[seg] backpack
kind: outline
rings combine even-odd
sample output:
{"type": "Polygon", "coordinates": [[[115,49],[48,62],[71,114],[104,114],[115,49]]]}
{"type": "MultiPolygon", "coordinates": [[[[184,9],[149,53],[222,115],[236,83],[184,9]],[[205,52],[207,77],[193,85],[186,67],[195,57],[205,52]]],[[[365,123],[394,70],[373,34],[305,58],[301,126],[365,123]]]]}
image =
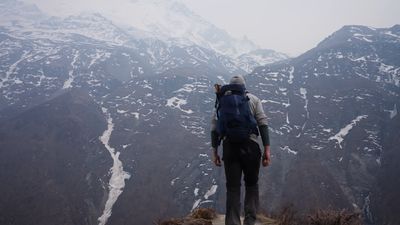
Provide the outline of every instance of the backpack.
{"type": "Polygon", "coordinates": [[[216,102],[217,126],[217,131],[221,139],[222,138],[226,137],[229,141],[234,142],[243,142],[249,139],[250,134],[254,134],[258,135],[257,123],[254,117],[251,112],[249,104],[249,99],[244,85],[236,84],[229,84],[221,87],[216,87],[217,91],[216,93],[217,97],[216,102]]]}

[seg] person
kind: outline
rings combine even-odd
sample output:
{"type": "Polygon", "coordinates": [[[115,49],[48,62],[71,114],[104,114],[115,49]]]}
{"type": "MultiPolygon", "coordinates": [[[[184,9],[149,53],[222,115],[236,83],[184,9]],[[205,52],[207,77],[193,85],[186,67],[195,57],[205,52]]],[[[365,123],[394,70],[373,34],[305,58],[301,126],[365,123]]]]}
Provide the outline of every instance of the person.
{"type": "MultiPolygon", "coordinates": [[[[224,167],[226,179],[226,191],[227,189],[226,206],[225,225],[240,225],[240,213],[241,179],[243,174],[245,185],[244,216],[244,225],[254,225],[256,221],[256,215],[259,203],[259,196],[258,181],[260,166],[260,161],[264,167],[269,165],[271,160],[270,153],[270,145],[269,140],[267,118],[264,112],[260,99],[254,95],[246,91],[246,95],[248,99],[248,104],[251,111],[251,116],[254,117],[257,124],[258,132],[251,133],[248,138],[239,142],[230,139],[226,137],[221,137],[217,128],[218,127],[217,108],[213,113],[211,125],[211,140],[213,152],[213,161],[216,166],[221,167],[222,162],[218,152],[219,141],[222,139],[223,151],[222,159],[224,163],[224,167]],[[264,148],[263,149],[263,155],[262,160],[260,148],[257,142],[258,137],[256,133],[260,134],[264,148]]],[[[230,80],[230,84],[237,84],[245,86],[245,80],[241,75],[235,75],[230,80]]]]}

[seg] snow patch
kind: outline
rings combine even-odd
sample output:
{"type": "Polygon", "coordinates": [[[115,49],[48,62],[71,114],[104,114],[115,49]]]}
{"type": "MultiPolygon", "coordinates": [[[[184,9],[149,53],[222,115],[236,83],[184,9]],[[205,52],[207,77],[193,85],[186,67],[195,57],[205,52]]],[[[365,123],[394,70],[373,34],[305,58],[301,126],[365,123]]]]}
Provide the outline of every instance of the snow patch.
{"type": "Polygon", "coordinates": [[[185,84],[183,87],[175,91],[174,92],[174,93],[185,92],[191,93],[192,92],[196,89],[195,88],[193,84],[185,84]]]}
{"type": "Polygon", "coordinates": [[[176,181],[180,179],[181,178],[177,177],[173,179],[173,181],[172,179],[170,183],[172,187],[174,185],[176,181]]]}
{"type": "Polygon", "coordinates": [[[201,199],[199,199],[195,201],[192,207],[191,211],[192,211],[198,207],[201,201],[201,199]]]}
{"type": "Polygon", "coordinates": [[[224,77],[220,76],[217,76],[218,80],[219,78],[225,85],[227,83],[224,77]]]}
{"type": "Polygon", "coordinates": [[[104,57],[105,58],[101,61],[103,61],[107,58],[111,56],[111,54],[106,52],[102,52],[101,50],[96,49],[96,53],[93,55],[89,55],[93,58],[92,59],[89,64],[88,66],[88,70],[89,69],[100,59],[104,57]]]}
{"type": "Polygon", "coordinates": [[[397,111],[398,113],[397,109],[397,105],[395,103],[393,107],[395,108],[392,110],[384,110],[385,112],[389,112],[390,114],[389,113],[390,119],[393,119],[396,115],[397,117],[397,111]]]}
{"type": "Polygon", "coordinates": [[[290,124],[288,112],[286,114],[286,123],[289,124],[290,124]]]}
{"type": "Polygon", "coordinates": [[[395,103],[394,108],[393,110],[390,110],[390,118],[393,119],[397,114],[397,107],[395,103]]]}
{"type": "Polygon", "coordinates": [[[263,100],[265,99],[261,100],[261,103],[264,103],[262,104],[267,103],[272,103],[281,105],[287,108],[287,107],[291,106],[290,105],[289,101],[288,103],[284,103],[272,100],[263,100]]]}
{"type": "Polygon", "coordinates": [[[115,148],[111,147],[109,141],[114,128],[113,120],[110,114],[106,108],[102,107],[102,111],[107,117],[107,128],[99,138],[109,152],[113,160],[113,164],[111,170],[110,168],[111,176],[109,182],[109,191],[108,196],[103,213],[98,219],[100,225],[105,225],[112,213],[112,208],[114,204],[117,200],[120,194],[122,193],[125,186],[125,180],[130,178],[130,174],[123,170],[123,166],[121,161],[119,159],[120,152],[116,152],[115,148]]]}
{"type": "Polygon", "coordinates": [[[184,99],[180,99],[176,97],[173,97],[169,99],[168,98],[166,106],[173,108],[175,108],[181,110],[181,111],[186,113],[188,114],[192,114],[193,112],[193,111],[189,109],[190,110],[185,110],[181,108],[182,105],[186,105],[187,103],[188,102],[184,99]]]}
{"type": "Polygon", "coordinates": [[[388,75],[387,76],[385,80],[387,83],[391,83],[397,86],[398,87],[400,87],[400,67],[396,68],[395,67],[391,65],[387,65],[383,63],[381,63],[379,69],[380,74],[388,75]]]}
{"type": "Polygon", "coordinates": [[[72,81],[73,83],[75,76],[74,78],[73,72],[74,74],[74,70],[78,67],[75,64],[79,55],[79,51],[76,51],[74,55],[74,57],[71,63],[71,65],[72,69],[69,72],[69,78],[65,81],[63,86],[62,89],[67,89],[72,87],[72,81]]]}
{"type": "Polygon", "coordinates": [[[351,123],[347,125],[343,128],[336,134],[335,135],[330,137],[328,140],[336,140],[340,148],[342,149],[342,147],[341,143],[343,142],[344,138],[355,125],[363,119],[367,118],[369,116],[367,115],[361,115],[363,116],[358,116],[358,117],[351,121],[351,123]]]}
{"type": "Polygon", "coordinates": [[[308,102],[307,95],[307,90],[304,88],[300,88],[300,93],[302,96],[302,97],[305,101],[304,109],[306,110],[307,114],[307,118],[309,118],[308,102]]]}
{"type": "Polygon", "coordinates": [[[126,145],[122,145],[123,149],[125,149],[130,146],[132,145],[130,144],[124,144],[126,145]]]}
{"type": "Polygon", "coordinates": [[[285,147],[280,147],[280,148],[282,151],[286,151],[287,153],[297,155],[298,152],[291,149],[290,148],[289,146],[283,146],[285,147]]]}
{"type": "Polygon", "coordinates": [[[368,35],[357,33],[356,32],[353,36],[357,39],[362,40],[368,42],[374,42],[366,37],[368,36],[372,36],[370,35],[368,35]]]}
{"type": "Polygon", "coordinates": [[[392,33],[391,31],[387,31],[386,33],[385,31],[385,34],[399,39],[400,41],[400,36],[392,33]]]}
{"type": "Polygon", "coordinates": [[[304,108],[306,111],[306,119],[302,126],[301,132],[296,136],[297,138],[301,136],[301,135],[304,131],[305,127],[310,116],[309,115],[308,104],[307,93],[307,89],[302,87],[300,89],[301,98],[305,100],[305,103],[304,108]]]}
{"type": "Polygon", "coordinates": [[[10,80],[10,76],[14,73],[17,68],[18,64],[29,57],[28,54],[30,52],[24,52],[20,59],[15,62],[15,63],[11,65],[6,73],[5,77],[4,78],[0,78],[0,88],[5,87],[4,83],[10,80]]]}
{"type": "Polygon", "coordinates": [[[215,194],[217,190],[218,186],[219,185],[212,185],[210,189],[205,193],[204,198],[207,199],[211,196],[215,194]]]}
{"type": "Polygon", "coordinates": [[[294,75],[293,77],[294,70],[294,67],[291,67],[289,71],[289,78],[288,83],[290,84],[294,83],[293,82],[294,75]]]}
{"type": "Polygon", "coordinates": [[[139,119],[139,115],[141,115],[137,112],[131,112],[131,116],[132,115],[138,120],[139,119]]]}
{"type": "Polygon", "coordinates": [[[124,110],[121,110],[117,109],[117,113],[122,114],[124,114],[129,111],[124,110]]]}

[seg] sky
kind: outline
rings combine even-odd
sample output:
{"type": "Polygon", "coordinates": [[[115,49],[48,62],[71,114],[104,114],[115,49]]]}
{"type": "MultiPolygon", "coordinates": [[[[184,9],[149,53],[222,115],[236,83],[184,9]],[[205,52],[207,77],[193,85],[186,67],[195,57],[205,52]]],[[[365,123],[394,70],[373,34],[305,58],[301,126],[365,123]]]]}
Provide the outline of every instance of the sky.
{"type": "MultiPolygon", "coordinates": [[[[400,24],[400,0],[176,0],[185,4],[193,11],[208,21],[223,29],[236,38],[241,38],[245,36],[263,48],[273,49],[293,56],[297,56],[314,47],[321,41],[340,28],[345,25],[364,25],[377,28],[390,27],[396,24],[400,24]]],[[[45,8],[45,12],[61,6],[53,0],[23,0],[25,1],[38,4],[41,9],[45,8]]],[[[73,5],[76,9],[89,8],[98,2],[95,0],[68,0],[68,5],[73,5]]],[[[118,0],[110,0],[108,4],[118,4],[118,0]]],[[[57,14],[57,8],[52,13],[57,14]]]]}
{"type": "Polygon", "coordinates": [[[363,25],[380,28],[383,27],[390,27],[396,24],[400,24],[400,0],[181,0],[189,7],[204,18],[225,29],[236,38],[245,35],[262,47],[272,49],[286,53],[292,56],[296,56],[316,46],[320,41],[345,25],[363,25]]]}

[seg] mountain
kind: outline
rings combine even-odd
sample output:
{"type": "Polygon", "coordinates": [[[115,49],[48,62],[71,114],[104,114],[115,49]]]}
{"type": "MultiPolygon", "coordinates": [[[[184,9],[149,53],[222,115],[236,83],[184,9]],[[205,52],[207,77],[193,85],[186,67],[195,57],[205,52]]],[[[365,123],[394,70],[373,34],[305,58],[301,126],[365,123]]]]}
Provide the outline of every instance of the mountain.
{"type": "Polygon", "coordinates": [[[149,35],[157,38],[169,43],[182,46],[195,45],[214,50],[219,53],[230,56],[235,56],[260,48],[247,38],[239,39],[234,38],[225,31],[215,26],[198,15],[191,10],[182,3],[174,0],[137,0],[133,1],[120,1],[120,7],[113,7],[114,11],[108,11],[103,14],[118,25],[125,26],[134,27],[145,32],[149,35]]]}
{"type": "MultiPolygon", "coordinates": [[[[111,20],[117,23],[126,24],[144,31],[149,35],[155,37],[173,45],[184,46],[196,45],[213,50],[220,54],[236,59],[242,55],[247,53],[247,58],[258,66],[288,58],[288,56],[282,53],[259,53],[266,50],[259,49],[261,48],[246,37],[239,39],[233,37],[224,30],[219,28],[207,21],[180,2],[171,0],[138,0],[136,1],[131,1],[112,14],[107,14],[111,20]]],[[[246,67],[240,67],[245,70],[246,67]]]]}
{"type": "Polygon", "coordinates": [[[273,50],[267,49],[258,49],[253,51],[243,54],[236,58],[236,63],[240,68],[244,69],[247,73],[251,73],[255,68],[261,65],[265,65],[289,59],[290,58],[287,54],[277,52],[273,50]]]}
{"type": "Polygon", "coordinates": [[[0,209],[1,213],[0,220],[2,224],[95,224],[104,198],[107,194],[103,188],[108,182],[107,173],[109,169],[102,165],[110,163],[110,158],[106,155],[102,145],[97,137],[101,135],[101,131],[105,128],[105,122],[102,112],[98,105],[94,103],[90,96],[81,91],[75,90],[61,95],[47,102],[34,107],[2,123],[0,130],[1,137],[0,166],[2,171],[0,178],[3,184],[1,188],[4,195],[0,200],[0,209]]]}
{"type": "MultiPolygon", "coordinates": [[[[160,40],[170,45],[185,47],[196,45],[216,52],[221,55],[235,59],[241,55],[260,49],[258,45],[254,43],[246,37],[239,39],[233,37],[224,30],[217,27],[192,11],[181,2],[173,0],[153,0],[149,1],[141,0],[136,1],[120,1],[118,7],[112,6],[113,10],[104,11],[104,8],[110,8],[110,6],[105,6],[101,3],[90,7],[89,16],[87,11],[83,11],[79,16],[70,15],[72,13],[58,13],[69,15],[70,22],[65,24],[70,27],[73,23],[73,19],[80,19],[79,23],[84,26],[79,31],[87,35],[90,31],[92,36],[112,36],[113,32],[103,32],[108,30],[103,27],[95,26],[101,28],[97,32],[93,32],[92,29],[86,32],[86,28],[93,28],[91,13],[106,18],[125,32],[136,39],[155,39],[160,40]]],[[[259,54],[252,58],[253,63],[258,63],[256,66],[264,65],[263,62],[275,62],[281,60],[283,56],[289,58],[282,53],[277,53],[277,57],[273,58],[273,54],[267,55],[265,60],[263,54],[259,54]]],[[[120,44],[125,44],[125,37],[114,37],[115,41],[109,38],[107,40],[120,44]]],[[[58,0],[58,4],[67,6],[73,4],[70,1],[58,0]]],[[[250,54],[246,57],[250,57],[254,54],[250,54]]],[[[240,69],[246,70],[246,66],[240,69]]],[[[77,6],[71,6],[73,9],[77,6]]],[[[78,29],[73,30],[75,33],[78,29]]],[[[11,7],[7,5],[5,8],[11,7]]],[[[49,20],[54,20],[54,17],[49,20]]]]}
{"type": "MultiPolygon", "coordinates": [[[[0,99],[2,109],[8,106],[28,108],[49,97],[60,88],[79,87],[95,87],[107,89],[119,82],[124,82],[133,77],[157,74],[180,68],[194,68],[200,75],[226,77],[230,74],[243,73],[241,69],[235,65],[232,59],[196,45],[182,47],[171,45],[156,39],[136,39],[110,21],[98,14],[84,14],[86,15],[72,16],[64,19],[56,18],[49,18],[44,15],[40,16],[38,21],[32,20],[27,25],[25,19],[15,20],[10,24],[5,21],[0,28],[1,39],[4,43],[1,66],[3,73],[0,82],[3,94],[0,99]],[[47,86],[43,90],[42,85],[47,86]],[[19,104],[14,104],[17,100],[19,104]],[[18,101],[21,96],[22,100],[18,101]]],[[[19,11],[17,6],[13,8],[14,3],[7,7],[10,12],[19,11]]]]}
{"type": "Polygon", "coordinates": [[[3,23],[0,29],[0,40],[2,44],[0,89],[2,93],[0,100],[0,121],[3,135],[1,141],[3,159],[0,163],[7,171],[0,178],[11,182],[1,190],[13,196],[24,191],[26,186],[38,188],[16,198],[2,198],[2,211],[0,220],[7,224],[17,222],[23,224],[28,220],[40,223],[66,223],[83,224],[124,222],[130,219],[124,210],[128,210],[130,215],[136,214],[137,223],[146,224],[150,218],[184,212],[193,207],[194,197],[208,193],[210,197],[215,187],[212,177],[197,171],[197,166],[208,162],[204,140],[206,123],[203,114],[194,110],[209,111],[205,98],[212,100],[212,93],[209,89],[214,81],[226,78],[238,70],[229,58],[198,46],[172,46],[155,39],[139,40],[132,38],[120,45],[114,37],[130,37],[100,15],[87,15],[62,19],[45,17],[38,21],[15,20],[11,24],[3,23]],[[183,177],[190,176],[199,181],[197,195],[193,196],[188,192],[183,196],[180,190],[184,184],[174,175],[184,171],[183,177]],[[27,162],[45,150],[54,155],[37,162],[27,162]],[[21,181],[13,179],[13,175],[26,173],[29,177],[21,181]],[[7,169],[22,163],[28,165],[17,172],[7,169]],[[79,104],[73,103],[81,94],[89,99],[79,104]],[[31,205],[25,204],[26,198],[36,205],[37,211],[28,210],[31,205]],[[55,192],[46,199],[38,199],[49,190],[55,192]],[[57,178],[57,184],[48,187],[41,185],[52,181],[57,178]],[[41,120],[30,125],[30,119],[40,115],[41,120]],[[197,102],[191,109],[184,105],[186,101],[197,102]],[[159,154],[161,146],[171,150],[166,154],[159,154]],[[186,206],[173,201],[178,198],[185,199],[186,206]],[[152,196],[158,200],[150,204],[146,196],[152,196]],[[172,195],[165,196],[163,191],[166,186],[172,195]],[[61,171],[55,175],[47,175],[51,170],[61,171]],[[33,149],[29,148],[36,145],[36,139],[43,140],[33,149]],[[150,211],[144,206],[149,206],[159,210],[150,211]],[[66,165],[75,165],[71,172],[66,165]],[[29,159],[19,159],[25,153],[29,159]],[[173,132],[176,138],[164,133],[173,132]],[[186,159],[193,159],[193,167],[186,159]],[[23,218],[17,218],[20,212],[24,214],[23,218]],[[101,33],[102,29],[114,32],[101,33]],[[177,146],[178,139],[185,141],[177,146]],[[101,120],[90,122],[100,116],[101,120]],[[80,112],[81,107],[89,112],[80,112]],[[177,162],[176,156],[180,156],[181,161],[177,162]],[[43,107],[51,104],[51,109],[43,107]],[[26,123],[32,127],[23,127],[26,123]],[[23,140],[20,145],[16,140],[23,140]],[[59,135],[51,135],[53,131],[59,135]],[[49,206],[53,210],[46,211],[49,206]]]}
{"type": "Polygon", "coordinates": [[[264,207],[270,208],[284,202],[292,202],[297,209],[323,208],[327,207],[355,209],[364,212],[366,224],[395,224],[399,222],[397,215],[388,213],[399,207],[395,205],[397,193],[393,188],[398,188],[398,182],[387,178],[394,175],[389,169],[398,158],[392,147],[399,144],[395,130],[398,124],[397,108],[399,104],[400,39],[397,25],[390,28],[377,29],[361,26],[345,26],[320,43],[317,47],[290,61],[257,68],[247,76],[248,83],[258,96],[265,96],[264,103],[270,116],[271,138],[275,151],[274,162],[267,177],[261,179],[265,188],[262,194],[269,201],[264,201],[264,207]],[[298,190],[308,190],[301,194],[298,190]]]}
{"type": "MultiPolygon", "coordinates": [[[[213,166],[209,154],[209,121],[214,105],[213,83],[224,83],[232,74],[243,73],[232,58],[198,45],[177,45],[150,36],[139,28],[126,29],[101,14],[84,14],[61,18],[51,18],[40,12],[39,20],[25,20],[23,14],[9,21],[2,20],[0,27],[0,164],[3,196],[0,200],[0,220],[2,224],[48,223],[53,224],[152,224],[153,220],[181,216],[198,207],[213,207],[223,213],[225,191],[223,170],[213,166]],[[130,33],[133,29],[140,38],[130,33]]],[[[397,224],[398,183],[396,170],[399,121],[397,112],[399,104],[400,30],[397,25],[390,28],[372,28],[361,26],[346,26],[325,39],[315,48],[298,57],[256,68],[245,77],[249,91],[260,97],[269,118],[273,158],[272,165],[261,173],[261,202],[264,209],[273,211],[288,203],[293,203],[296,209],[305,211],[317,208],[351,209],[362,212],[367,224],[397,224]]],[[[19,10],[14,1],[3,1],[9,13],[19,10]]],[[[36,7],[28,7],[25,12],[29,15],[38,12],[36,7]]],[[[267,50],[251,53],[255,55],[276,54],[267,50]]]]}

